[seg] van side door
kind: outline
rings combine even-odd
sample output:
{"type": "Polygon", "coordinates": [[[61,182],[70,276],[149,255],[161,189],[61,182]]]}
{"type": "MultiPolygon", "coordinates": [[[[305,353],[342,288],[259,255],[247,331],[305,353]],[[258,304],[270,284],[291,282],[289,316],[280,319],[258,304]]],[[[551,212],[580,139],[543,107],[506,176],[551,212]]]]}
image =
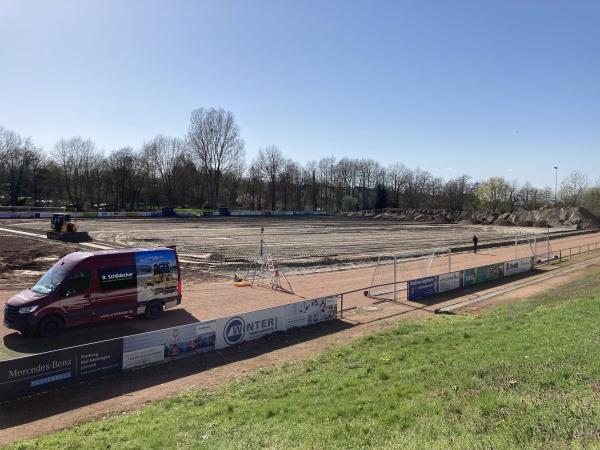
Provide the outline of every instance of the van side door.
{"type": "Polygon", "coordinates": [[[67,325],[71,326],[86,323],[91,321],[93,317],[93,310],[90,299],[91,277],[91,272],[86,270],[78,270],[69,274],[66,280],[60,286],[58,292],[59,299],[58,304],[65,312],[67,325]]]}

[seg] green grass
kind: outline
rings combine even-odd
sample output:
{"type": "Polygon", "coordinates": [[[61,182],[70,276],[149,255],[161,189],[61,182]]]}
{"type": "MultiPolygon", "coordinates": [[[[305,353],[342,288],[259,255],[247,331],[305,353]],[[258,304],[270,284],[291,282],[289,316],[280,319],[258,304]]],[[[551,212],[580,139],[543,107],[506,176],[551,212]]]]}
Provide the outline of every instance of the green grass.
{"type": "Polygon", "coordinates": [[[402,323],[390,332],[367,337],[353,344],[333,349],[310,360],[287,364],[276,370],[265,371],[210,391],[196,390],[167,401],[158,402],[133,413],[94,422],[49,436],[16,444],[14,448],[295,448],[503,448],[600,448],[600,275],[600,271],[566,287],[555,289],[550,293],[479,316],[439,316],[417,322],[402,323]]]}

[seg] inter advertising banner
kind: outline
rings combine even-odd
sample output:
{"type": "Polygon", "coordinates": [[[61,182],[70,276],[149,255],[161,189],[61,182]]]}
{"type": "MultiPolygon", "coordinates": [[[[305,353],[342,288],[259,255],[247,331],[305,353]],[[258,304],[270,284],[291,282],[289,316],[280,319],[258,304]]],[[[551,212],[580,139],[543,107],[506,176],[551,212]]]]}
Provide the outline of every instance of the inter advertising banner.
{"type": "Polygon", "coordinates": [[[533,269],[533,257],[526,257],[528,258],[523,258],[511,261],[504,262],[504,275],[506,276],[526,272],[533,269]]]}
{"type": "Polygon", "coordinates": [[[478,267],[477,268],[467,269],[464,270],[464,287],[469,286],[486,282],[491,281],[498,279],[502,277],[504,273],[504,263],[499,263],[501,264],[496,264],[478,267]]]}
{"type": "Polygon", "coordinates": [[[223,348],[260,338],[278,331],[283,331],[296,327],[300,327],[335,319],[337,315],[337,298],[333,296],[309,300],[241,314],[209,321],[196,323],[125,337],[123,343],[123,369],[129,369],[152,364],[195,353],[200,353],[223,348]]]}
{"type": "Polygon", "coordinates": [[[407,281],[407,300],[417,300],[429,296],[434,295],[437,291],[437,276],[428,277],[407,281]]]}
{"type": "Polygon", "coordinates": [[[444,292],[456,289],[461,287],[461,271],[456,271],[458,272],[454,272],[443,274],[438,275],[438,292],[444,292]]]}
{"type": "Polygon", "coordinates": [[[119,338],[101,342],[63,349],[26,357],[13,359],[0,362],[0,400],[6,400],[29,395],[52,388],[81,381],[88,378],[96,377],[120,371],[122,366],[123,340],[119,338]]]}

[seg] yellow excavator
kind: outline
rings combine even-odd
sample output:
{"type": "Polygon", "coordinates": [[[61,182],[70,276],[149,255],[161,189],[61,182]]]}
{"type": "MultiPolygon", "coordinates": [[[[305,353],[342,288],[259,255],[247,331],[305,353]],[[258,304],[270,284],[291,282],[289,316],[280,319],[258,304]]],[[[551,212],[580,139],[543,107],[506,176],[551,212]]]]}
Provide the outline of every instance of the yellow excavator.
{"type": "Polygon", "coordinates": [[[84,242],[92,240],[87,232],[77,231],[77,226],[74,221],[71,220],[71,214],[67,213],[54,213],[51,219],[51,229],[46,233],[48,239],[53,239],[70,242],[84,242]]]}

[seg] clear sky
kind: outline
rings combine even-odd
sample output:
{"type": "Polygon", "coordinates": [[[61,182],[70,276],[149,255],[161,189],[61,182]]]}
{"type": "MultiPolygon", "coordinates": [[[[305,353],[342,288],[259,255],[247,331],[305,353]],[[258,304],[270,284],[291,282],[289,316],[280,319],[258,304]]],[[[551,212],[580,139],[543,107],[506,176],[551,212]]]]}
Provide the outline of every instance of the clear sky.
{"type": "Polygon", "coordinates": [[[0,124],[29,137],[49,151],[59,138],[77,135],[91,139],[108,152],[123,146],[137,147],[157,134],[185,135],[191,110],[198,107],[222,107],[235,113],[251,159],[260,147],[276,143],[287,156],[302,162],[327,156],[370,157],[384,163],[401,162],[412,168],[420,167],[447,178],[467,173],[477,178],[499,175],[522,182],[529,180],[538,185],[554,186],[554,164],[560,167],[559,176],[573,169],[583,169],[593,181],[600,177],[600,1],[497,0],[453,1],[305,1],[301,0],[241,1],[0,0],[0,124]]]}

